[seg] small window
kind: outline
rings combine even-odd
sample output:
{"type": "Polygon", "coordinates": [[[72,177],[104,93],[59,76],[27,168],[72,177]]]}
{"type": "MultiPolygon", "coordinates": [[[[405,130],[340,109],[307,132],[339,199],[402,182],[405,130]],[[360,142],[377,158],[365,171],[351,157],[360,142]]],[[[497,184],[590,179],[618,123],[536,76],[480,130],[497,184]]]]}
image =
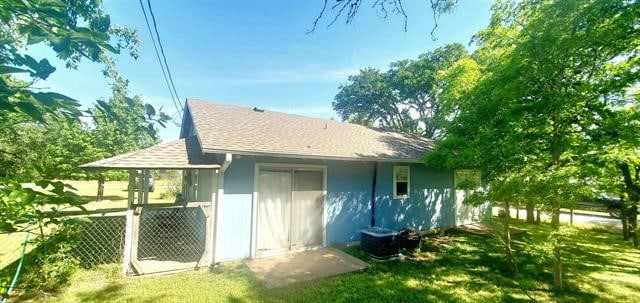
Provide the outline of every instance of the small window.
{"type": "Polygon", "coordinates": [[[394,180],[393,178],[394,186],[394,199],[408,198],[410,190],[409,184],[410,180],[410,170],[409,166],[394,166],[394,180]]]}

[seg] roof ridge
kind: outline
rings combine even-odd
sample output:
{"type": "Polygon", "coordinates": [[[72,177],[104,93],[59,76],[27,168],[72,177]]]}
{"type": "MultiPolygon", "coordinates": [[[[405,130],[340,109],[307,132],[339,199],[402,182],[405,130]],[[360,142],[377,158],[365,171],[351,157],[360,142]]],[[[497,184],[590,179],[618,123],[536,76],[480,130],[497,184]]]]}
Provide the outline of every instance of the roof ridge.
{"type": "MultiPolygon", "coordinates": [[[[254,107],[221,102],[219,101],[211,101],[193,97],[187,97],[187,104],[192,101],[203,103],[208,105],[227,106],[227,107],[240,108],[248,110],[252,110],[256,108],[267,111],[271,113],[307,119],[316,120],[320,122],[329,122],[356,128],[360,128],[383,133],[390,134],[395,134],[406,137],[414,137],[414,138],[432,142],[435,140],[420,136],[416,134],[398,132],[371,126],[367,126],[359,124],[348,122],[336,120],[322,118],[307,116],[299,114],[288,113],[280,111],[276,111],[268,109],[269,108],[254,107]]],[[[194,126],[196,121],[193,121],[194,126]]]]}

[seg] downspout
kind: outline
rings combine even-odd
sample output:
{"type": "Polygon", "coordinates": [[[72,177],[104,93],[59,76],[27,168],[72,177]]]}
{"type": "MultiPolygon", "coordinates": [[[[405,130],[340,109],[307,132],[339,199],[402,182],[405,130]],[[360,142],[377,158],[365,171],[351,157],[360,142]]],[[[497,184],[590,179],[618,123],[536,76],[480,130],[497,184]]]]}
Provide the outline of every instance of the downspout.
{"type": "Polygon", "coordinates": [[[377,162],[374,162],[374,166],[373,177],[371,195],[371,227],[375,227],[375,218],[376,196],[377,176],[377,162]]]}
{"type": "Polygon", "coordinates": [[[219,214],[219,207],[223,200],[224,194],[224,176],[226,171],[230,165],[232,161],[232,153],[225,153],[225,159],[221,166],[218,173],[217,184],[217,191],[214,208],[214,221],[212,225],[213,232],[212,239],[212,244],[210,265],[214,266],[216,262],[217,236],[218,232],[219,214]]]}

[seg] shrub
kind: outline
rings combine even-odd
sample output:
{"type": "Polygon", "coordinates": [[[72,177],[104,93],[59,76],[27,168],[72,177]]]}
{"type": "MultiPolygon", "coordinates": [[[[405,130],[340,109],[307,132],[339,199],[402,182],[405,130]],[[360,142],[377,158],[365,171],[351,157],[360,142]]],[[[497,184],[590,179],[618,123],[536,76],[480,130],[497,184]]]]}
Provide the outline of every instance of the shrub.
{"type": "MultiPolygon", "coordinates": [[[[74,221],[69,220],[62,223],[57,229],[46,236],[40,236],[34,240],[35,249],[25,255],[21,272],[16,285],[16,290],[24,290],[21,295],[23,297],[30,297],[45,293],[57,292],[60,288],[66,284],[71,276],[79,267],[79,262],[72,254],[73,248],[77,244],[78,234],[78,229],[74,221]]],[[[18,260],[13,265],[8,266],[0,272],[0,290],[3,296],[6,294],[7,288],[14,275],[17,268],[18,260]]]]}
{"type": "Polygon", "coordinates": [[[399,236],[399,248],[404,249],[410,250],[412,251],[416,249],[420,246],[421,238],[420,233],[415,230],[411,228],[405,228],[400,231],[399,236]]]}
{"type": "Polygon", "coordinates": [[[52,236],[45,240],[36,252],[34,259],[36,267],[31,270],[25,272],[24,282],[30,284],[34,289],[46,292],[55,292],[68,281],[71,276],[79,267],[79,261],[72,255],[72,251],[76,242],[77,233],[69,227],[63,227],[52,236]]]}
{"type": "Polygon", "coordinates": [[[180,174],[170,174],[166,173],[165,176],[167,181],[166,184],[166,189],[160,195],[160,199],[170,199],[177,198],[182,192],[182,180],[180,174]]]}

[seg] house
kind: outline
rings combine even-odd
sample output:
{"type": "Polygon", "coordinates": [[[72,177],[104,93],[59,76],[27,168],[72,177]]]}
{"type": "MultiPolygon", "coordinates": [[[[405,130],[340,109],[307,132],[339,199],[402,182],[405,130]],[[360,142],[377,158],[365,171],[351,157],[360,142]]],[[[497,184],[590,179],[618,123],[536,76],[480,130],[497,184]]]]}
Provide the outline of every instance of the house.
{"type": "MultiPolygon", "coordinates": [[[[179,140],[161,144],[147,149],[91,163],[84,167],[134,170],[161,169],[184,169],[183,196],[187,202],[211,202],[211,237],[212,252],[209,257],[212,263],[237,259],[259,257],[359,240],[359,230],[372,225],[396,229],[407,227],[423,230],[469,223],[480,218],[480,210],[462,205],[454,187],[454,171],[429,168],[421,160],[434,146],[434,142],[418,136],[403,134],[347,123],[188,98],[179,140]]],[[[141,192],[137,205],[143,205],[148,196],[141,192]]]]}

